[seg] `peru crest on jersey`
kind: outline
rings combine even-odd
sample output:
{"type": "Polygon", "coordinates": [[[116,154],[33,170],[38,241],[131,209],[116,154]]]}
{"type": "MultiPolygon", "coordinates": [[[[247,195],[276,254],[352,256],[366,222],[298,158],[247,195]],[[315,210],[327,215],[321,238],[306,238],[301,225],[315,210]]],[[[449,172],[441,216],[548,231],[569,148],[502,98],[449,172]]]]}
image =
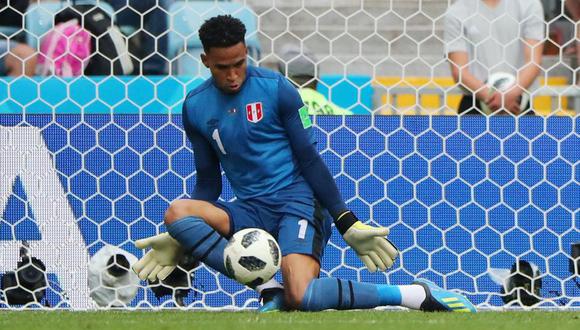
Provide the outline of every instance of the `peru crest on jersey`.
{"type": "Polygon", "coordinates": [[[255,102],[246,105],[246,116],[248,121],[254,123],[256,123],[260,121],[263,117],[262,103],[260,102],[255,102]]]}

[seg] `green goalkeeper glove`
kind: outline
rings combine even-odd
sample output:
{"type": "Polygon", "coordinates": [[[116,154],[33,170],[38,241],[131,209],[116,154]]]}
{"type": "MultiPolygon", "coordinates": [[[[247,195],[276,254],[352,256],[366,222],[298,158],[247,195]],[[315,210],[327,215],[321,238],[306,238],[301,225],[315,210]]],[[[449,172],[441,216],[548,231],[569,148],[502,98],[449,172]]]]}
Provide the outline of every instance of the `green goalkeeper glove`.
{"type": "Polygon", "coordinates": [[[357,254],[370,272],[375,272],[379,269],[384,271],[392,266],[399,253],[395,245],[390,242],[386,237],[389,233],[389,229],[385,227],[375,227],[364,224],[358,220],[350,210],[340,215],[336,222],[337,227],[350,247],[354,249],[357,254]]]}
{"type": "Polygon", "coordinates": [[[183,249],[180,244],[167,233],[158,234],[158,235],[135,241],[135,246],[140,249],[152,248],[139,261],[134,264],[132,268],[141,280],[147,279],[151,281],[160,280],[164,280],[176,267],[183,256],[183,249]]]}

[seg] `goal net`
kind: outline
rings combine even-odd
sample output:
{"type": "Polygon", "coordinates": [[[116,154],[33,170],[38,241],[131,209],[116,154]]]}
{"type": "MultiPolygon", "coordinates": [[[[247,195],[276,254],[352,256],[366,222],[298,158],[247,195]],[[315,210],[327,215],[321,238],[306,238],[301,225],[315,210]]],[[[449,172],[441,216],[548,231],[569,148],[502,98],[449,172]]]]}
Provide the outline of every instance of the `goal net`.
{"type": "MultiPolygon", "coordinates": [[[[254,308],[260,306],[255,292],[194,261],[184,264],[175,286],[137,281],[125,268],[144,254],[133,242],[164,231],[163,214],[172,201],[190,196],[196,180],[192,149],[182,129],[181,104],[186,94],[209,75],[198,59],[202,51],[196,31],[203,20],[221,12],[242,18],[248,29],[247,42],[251,63],[277,70],[294,61],[283,59],[282,50],[288,43],[313,54],[318,91],[352,115],[317,115],[313,117],[318,150],[335,178],[344,199],[361,220],[391,228],[389,238],[402,251],[399,259],[388,272],[369,273],[335,229],[325,250],[321,275],[375,283],[406,284],[420,277],[465,294],[478,307],[494,309],[517,305],[568,309],[580,306],[578,245],[580,241],[580,93],[577,84],[576,21],[563,2],[544,1],[541,29],[545,33],[543,57],[537,80],[527,89],[534,114],[519,116],[497,112],[490,115],[456,114],[464,90],[454,81],[446,53],[445,24],[447,11],[455,0],[322,0],[304,1],[248,0],[240,2],[218,1],[153,1],[152,7],[111,6],[107,1],[95,2],[113,17],[127,44],[135,69],[132,75],[29,76],[22,74],[0,79],[0,309],[43,308],[55,309],[130,308],[254,308]],[[111,269],[127,279],[120,285],[110,283],[111,269]],[[520,287],[505,287],[514,274],[521,275],[520,287]],[[165,31],[155,31],[148,23],[165,20],[165,31]],[[123,18],[128,15],[139,17],[136,27],[123,18]]],[[[29,45],[38,54],[43,38],[54,25],[52,18],[71,2],[33,2],[22,17],[22,26],[0,30],[0,36],[29,45]]],[[[233,191],[225,179],[222,200],[234,199],[233,191]]],[[[6,66],[14,48],[1,55],[6,66]]],[[[499,19],[520,20],[502,13],[499,19]]]]}

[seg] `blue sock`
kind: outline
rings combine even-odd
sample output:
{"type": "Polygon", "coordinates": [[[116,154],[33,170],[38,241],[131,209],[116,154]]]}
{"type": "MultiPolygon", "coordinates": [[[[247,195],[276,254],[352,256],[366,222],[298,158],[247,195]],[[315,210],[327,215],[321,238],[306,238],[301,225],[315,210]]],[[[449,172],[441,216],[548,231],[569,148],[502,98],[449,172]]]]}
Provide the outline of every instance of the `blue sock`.
{"type": "Polygon", "coordinates": [[[198,260],[203,262],[207,265],[225,275],[229,276],[225,268],[223,260],[223,255],[227,240],[206,223],[201,218],[190,216],[176,221],[166,226],[168,233],[182,245],[186,251],[190,253],[198,260]]]}
{"type": "Polygon", "coordinates": [[[388,305],[401,305],[401,292],[397,286],[387,285],[378,285],[370,283],[364,283],[332,278],[313,279],[309,284],[302,301],[301,310],[308,311],[317,311],[329,309],[368,309],[388,305]]]}

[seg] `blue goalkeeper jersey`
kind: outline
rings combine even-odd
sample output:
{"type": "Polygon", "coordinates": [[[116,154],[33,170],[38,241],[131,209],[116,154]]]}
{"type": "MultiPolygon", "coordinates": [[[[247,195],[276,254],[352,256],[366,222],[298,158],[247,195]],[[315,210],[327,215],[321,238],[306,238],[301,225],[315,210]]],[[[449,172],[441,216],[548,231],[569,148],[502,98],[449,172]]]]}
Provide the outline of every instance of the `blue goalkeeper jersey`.
{"type": "Polygon", "coordinates": [[[221,179],[220,164],[230,182],[236,197],[243,200],[271,194],[292,184],[302,182],[317,195],[324,194],[322,198],[317,196],[323,205],[331,211],[346,208],[332,177],[316,150],[307,108],[303,103],[298,92],[284,76],[269,70],[248,66],[246,79],[238,92],[234,94],[226,94],[216,87],[212,78],[207,80],[188,94],[183,106],[183,121],[185,130],[193,146],[197,175],[196,187],[192,198],[212,201],[217,199],[221,193],[221,179]]]}

